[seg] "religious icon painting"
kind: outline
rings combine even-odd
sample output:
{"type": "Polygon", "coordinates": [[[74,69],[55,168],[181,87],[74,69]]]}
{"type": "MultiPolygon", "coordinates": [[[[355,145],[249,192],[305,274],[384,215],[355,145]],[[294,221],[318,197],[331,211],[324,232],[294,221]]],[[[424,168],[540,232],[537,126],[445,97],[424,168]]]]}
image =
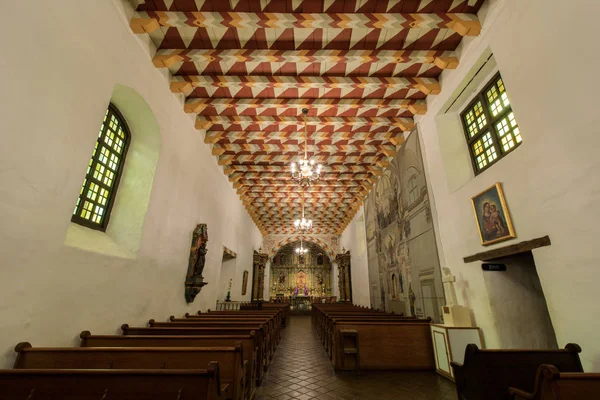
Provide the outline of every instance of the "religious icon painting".
{"type": "Polygon", "coordinates": [[[248,276],[249,274],[247,270],[244,270],[243,274],[242,289],[242,295],[245,295],[247,290],[248,276]]]}
{"type": "Polygon", "coordinates": [[[472,198],[472,204],[482,244],[484,246],[511,239],[516,237],[505,200],[501,184],[497,183],[472,198]]]}

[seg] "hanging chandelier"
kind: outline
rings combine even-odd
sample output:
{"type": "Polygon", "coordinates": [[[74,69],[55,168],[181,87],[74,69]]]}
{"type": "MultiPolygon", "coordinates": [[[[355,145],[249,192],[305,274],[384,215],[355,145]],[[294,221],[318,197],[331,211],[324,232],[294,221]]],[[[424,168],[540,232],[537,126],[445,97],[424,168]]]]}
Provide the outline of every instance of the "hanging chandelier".
{"type": "Polygon", "coordinates": [[[302,112],[304,115],[304,158],[298,162],[298,166],[294,161],[291,165],[291,176],[294,181],[304,188],[319,180],[321,171],[321,166],[319,163],[315,168],[315,163],[314,159],[308,159],[307,123],[307,117],[308,109],[303,107],[302,112]]]}
{"type": "Polygon", "coordinates": [[[304,191],[302,194],[302,216],[300,219],[296,219],[294,223],[295,228],[297,232],[302,233],[309,233],[312,228],[312,220],[305,218],[304,197],[304,191]]]}
{"type": "Polygon", "coordinates": [[[301,241],[300,247],[298,247],[295,249],[296,253],[300,255],[304,255],[308,252],[308,248],[305,248],[303,247],[302,238],[301,241]]]}

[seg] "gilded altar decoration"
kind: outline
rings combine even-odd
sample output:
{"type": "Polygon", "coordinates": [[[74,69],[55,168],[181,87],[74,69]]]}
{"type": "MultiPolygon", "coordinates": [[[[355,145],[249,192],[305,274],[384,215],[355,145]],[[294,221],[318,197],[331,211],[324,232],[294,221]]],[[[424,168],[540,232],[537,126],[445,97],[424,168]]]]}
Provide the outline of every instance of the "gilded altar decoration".
{"type": "Polygon", "coordinates": [[[265,272],[266,264],[268,260],[268,256],[262,252],[262,248],[259,248],[259,251],[254,251],[253,260],[253,280],[251,301],[264,301],[264,284],[265,272]]]}
{"type": "Polygon", "coordinates": [[[270,271],[270,298],[275,299],[287,299],[291,300],[295,298],[314,298],[331,296],[331,276],[332,266],[329,258],[317,244],[310,242],[303,242],[308,251],[302,256],[295,251],[299,242],[293,242],[284,246],[273,256],[270,271]]]}
{"type": "Polygon", "coordinates": [[[198,224],[193,233],[188,266],[185,283],[185,298],[187,303],[193,302],[196,296],[207,283],[208,282],[204,282],[202,274],[205,266],[205,257],[208,250],[206,248],[208,240],[207,228],[207,224],[198,224]]]}

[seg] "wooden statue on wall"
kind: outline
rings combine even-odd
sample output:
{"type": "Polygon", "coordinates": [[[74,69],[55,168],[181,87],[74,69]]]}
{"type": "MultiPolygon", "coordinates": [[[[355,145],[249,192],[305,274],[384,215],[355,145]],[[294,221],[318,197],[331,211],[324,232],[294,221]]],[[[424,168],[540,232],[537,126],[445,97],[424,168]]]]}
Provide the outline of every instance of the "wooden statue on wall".
{"type": "Polygon", "coordinates": [[[188,266],[185,283],[185,298],[187,303],[193,302],[196,296],[207,283],[208,282],[204,282],[202,274],[205,266],[205,258],[207,251],[206,245],[208,241],[207,226],[206,224],[198,224],[193,233],[188,266]]]}
{"type": "Polygon", "coordinates": [[[343,249],[341,254],[336,255],[335,260],[338,266],[338,276],[339,298],[340,302],[352,302],[352,295],[351,272],[351,266],[350,259],[351,261],[350,251],[346,251],[343,249]]]}

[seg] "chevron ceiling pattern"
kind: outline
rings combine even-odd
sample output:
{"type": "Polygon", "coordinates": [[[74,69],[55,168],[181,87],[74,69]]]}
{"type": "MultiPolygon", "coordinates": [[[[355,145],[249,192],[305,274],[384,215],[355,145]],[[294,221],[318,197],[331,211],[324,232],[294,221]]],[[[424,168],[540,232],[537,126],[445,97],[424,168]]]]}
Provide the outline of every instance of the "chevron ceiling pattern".
{"type": "Polygon", "coordinates": [[[137,8],[129,24],[134,34],[149,35],[158,49],[152,60],[156,68],[169,69],[171,91],[185,96],[184,111],[196,115],[196,128],[205,132],[205,139],[259,229],[264,235],[294,233],[293,221],[301,216],[301,200],[304,195],[307,217],[313,220],[313,234],[341,234],[403,141],[405,133],[414,128],[414,116],[427,113],[426,97],[441,93],[439,77],[443,70],[457,68],[459,61],[455,50],[464,36],[477,36],[482,28],[476,14],[485,0],[131,0],[137,8]],[[307,108],[308,156],[324,165],[321,180],[304,191],[290,179],[290,163],[302,159],[304,122],[301,108],[307,108]]]}

